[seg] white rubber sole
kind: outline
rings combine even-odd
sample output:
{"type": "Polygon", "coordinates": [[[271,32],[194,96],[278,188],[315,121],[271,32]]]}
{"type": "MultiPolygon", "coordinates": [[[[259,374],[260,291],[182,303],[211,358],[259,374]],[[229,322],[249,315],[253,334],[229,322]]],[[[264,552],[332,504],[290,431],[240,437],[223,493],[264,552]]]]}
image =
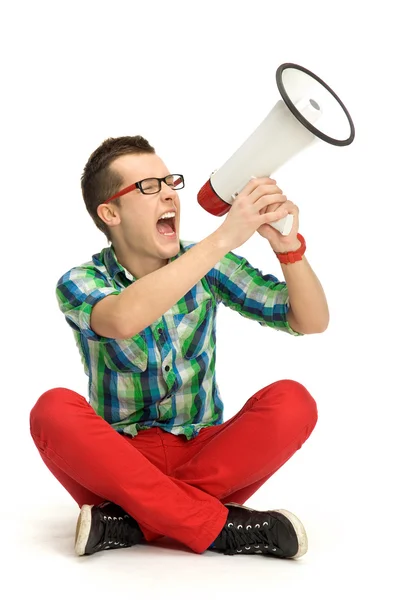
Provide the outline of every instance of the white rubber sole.
{"type": "Polygon", "coordinates": [[[283,514],[292,524],[296,533],[298,541],[298,552],[291,558],[294,559],[300,558],[302,556],[307,552],[308,548],[308,540],[305,528],[301,521],[292,513],[284,509],[279,509],[274,511],[283,514]]]}
{"type": "MultiPolygon", "coordinates": [[[[307,536],[306,531],[303,525],[296,515],[287,510],[283,509],[274,509],[273,512],[281,513],[284,516],[290,521],[295,531],[298,541],[298,552],[290,559],[298,559],[306,553],[308,549],[308,540],[307,536]]],[[[257,510],[237,503],[229,503],[225,506],[236,506],[241,507],[253,512],[257,510]]]]}
{"type": "Polygon", "coordinates": [[[81,509],[76,528],[75,541],[75,551],[78,556],[84,555],[91,528],[92,513],[91,510],[93,505],[83,505],[81,509]]]}

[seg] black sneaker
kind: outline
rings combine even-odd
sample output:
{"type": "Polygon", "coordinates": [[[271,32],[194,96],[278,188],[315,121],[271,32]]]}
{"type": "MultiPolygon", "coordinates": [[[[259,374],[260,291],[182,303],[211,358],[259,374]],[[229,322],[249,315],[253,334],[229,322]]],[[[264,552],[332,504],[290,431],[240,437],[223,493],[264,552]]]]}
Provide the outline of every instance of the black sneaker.
{"type": "Polygon", "coordinates": [[[307,536],[304,527],[298,518],[287,510],[259,511],[234,503],[229,503],[225,505],[229,510],[227,521],[221,532],[216,539],[212,548],[227,555],[244,554],[260,554],[283,558],[291,558],[296,559],[302,556],[307,552],[308,546],[307,536]]]}
{"type": "Polygon", "coordinates": [[[137,522],[120,507],[110,502],[104,502],[98,506],[83,505],[81,509],[76,528],[75,543],[75,551],[79,556],[91,554],[103,550],[129,547],[145,540],[137,522]]]}

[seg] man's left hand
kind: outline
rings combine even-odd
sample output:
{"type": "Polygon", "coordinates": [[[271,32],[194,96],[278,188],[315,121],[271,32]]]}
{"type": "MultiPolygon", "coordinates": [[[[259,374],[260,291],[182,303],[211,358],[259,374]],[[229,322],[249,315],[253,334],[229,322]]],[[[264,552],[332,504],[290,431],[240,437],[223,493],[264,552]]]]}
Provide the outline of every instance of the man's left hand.
{"type": "MultiPolygon", "coordinates": [[[[288,213],[294,216],[292,228],[288,236],[283,235],[269,224],[263,224],[257,231],[262,237],[268,240],[273,250],[279,253],[284,252],[295,251],[301,246],[301,242],[298,240],[297,235],[299,228],[299,211],[298,207],[284,196],[282,191],[278,186],[279,192],[282,196],[282,201],[274,203],[263,210],[263,213],[270,212],[276,210],[278,206],[282,206],[287,209],[288,213]]],[[[276,194],[276,185],[273,190],[270,192],[276,194]]]]}

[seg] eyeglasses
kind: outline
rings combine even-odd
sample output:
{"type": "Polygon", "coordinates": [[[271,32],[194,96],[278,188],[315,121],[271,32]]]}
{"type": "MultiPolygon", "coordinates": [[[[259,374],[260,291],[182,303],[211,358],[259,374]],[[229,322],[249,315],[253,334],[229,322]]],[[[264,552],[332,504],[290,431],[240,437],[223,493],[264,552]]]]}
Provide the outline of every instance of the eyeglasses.
{"type": "Polygon", "coordinates": [[[161,183],[164,182],[170,187],[175,190],[178,190],[183,188],[185,184],[183,175],[179,174],[170,174],[163,178],[147,178],[133,184],[123,189],[113,196],[107,199],[104,203],[107,203],[126,194],[135,189],[139,189],[144,194],[154,194],[160,192],[161,188],[161,183]]]}

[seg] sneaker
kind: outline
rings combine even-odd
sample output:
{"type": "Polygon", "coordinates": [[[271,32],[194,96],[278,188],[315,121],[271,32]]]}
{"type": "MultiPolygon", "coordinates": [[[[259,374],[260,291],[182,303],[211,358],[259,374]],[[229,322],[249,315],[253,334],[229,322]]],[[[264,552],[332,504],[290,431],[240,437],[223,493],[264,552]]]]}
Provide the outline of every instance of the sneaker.
{"type": "Polygon", "coordinates": [[[260,554],[283,558],[299,558],[307,552],[308,542],[305,528],[296,516],[286,510],[258,511],[233,502],[225,505],[229,510],[227,521],[211,548],[228,555],[243,554],[260,554]]]}
{"type": "Polygon", "coordinates": [[[83,505],[81,509],[76,528],[75,543],[75,551],[79,556],[93,554],[101,550],[129,547],[145,540],[137,522],[120,507],[110,502],[104,502],[98,506],[83,505]]]}

